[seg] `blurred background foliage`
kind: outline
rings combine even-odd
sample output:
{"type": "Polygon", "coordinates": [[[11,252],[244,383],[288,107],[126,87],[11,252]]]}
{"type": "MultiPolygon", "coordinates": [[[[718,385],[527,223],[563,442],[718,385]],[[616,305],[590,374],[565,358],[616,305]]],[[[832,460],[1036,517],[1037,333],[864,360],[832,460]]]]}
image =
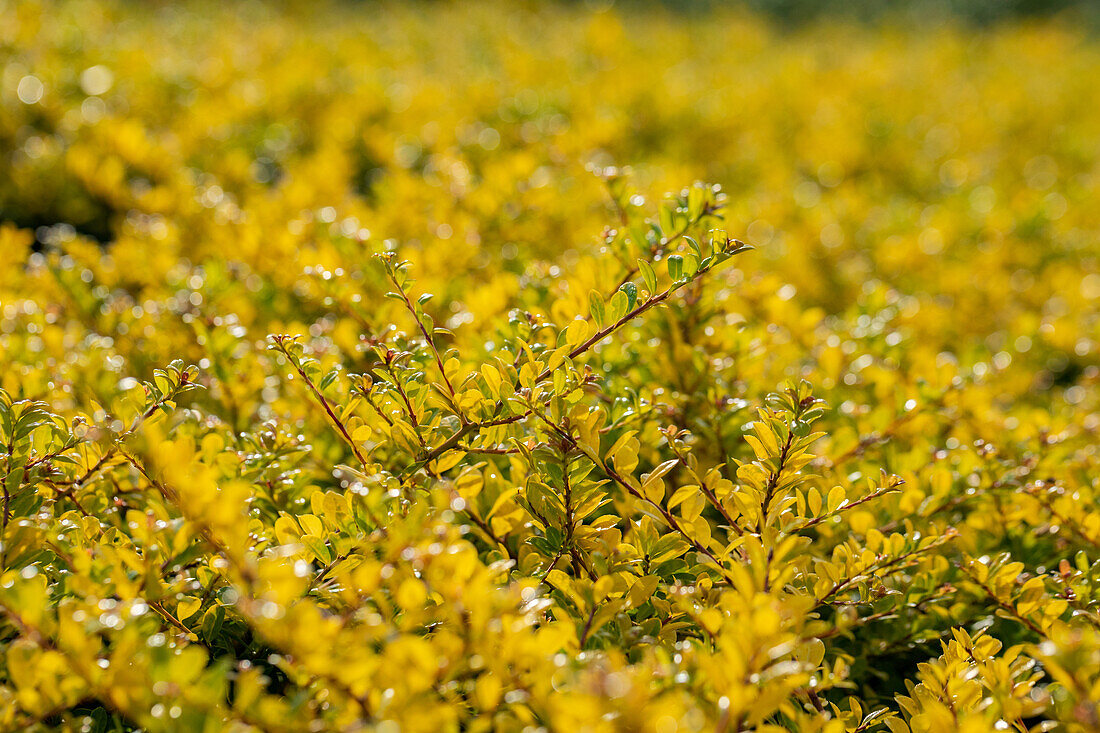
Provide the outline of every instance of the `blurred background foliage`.
{"type": "MultiPolygon", "coordinates": [[[[744,0],[745,7],[773,18],[784,24],[793,25],[826,18],[853,18],[869,21],[903,18],[928,24],[960,21],[979,25],[1066,13],[1076,17],[1097,19],[1095,4],[1085,0],[899,0],[892,2],[878,0],[744,0]]],[[[731,4],[715,0],[659,0],[664,6],[688,12],[710,12],[731,4]]]]}

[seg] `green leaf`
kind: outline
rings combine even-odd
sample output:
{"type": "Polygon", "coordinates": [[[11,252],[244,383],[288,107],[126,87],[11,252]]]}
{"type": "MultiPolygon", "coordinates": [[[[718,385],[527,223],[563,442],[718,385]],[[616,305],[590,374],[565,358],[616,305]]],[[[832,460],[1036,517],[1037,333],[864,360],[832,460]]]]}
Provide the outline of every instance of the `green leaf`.
{"type": "Polygon", "coordinates": [[[685,279],[690,279],[694,277],[698,271],[699,267],[698,259],[693,254],[687,254],[683,256],[684,264],[683,268],[685,279]]]}
{"type": "Polygon", "coordinates": [[[696,220],[702,215],[706,202],[706,192],[701,186],[692,186],[689,191],[688,202],[689,215],[692,220],[696,220]]]}
{"type": "Polygon", "coordinates": [[[663,235],[666,239],[670,237],[674,234],[673,223],[673,216],[672,205],[663,205],[659,211],[659,222],[663,235]]]}
{"type": "Polygon", "coordinates": [[[683,237],[684,241],[688,244],[688,246],[697,258],[702,258],[702,251],[700,246],[698,242],[693,238],[689,236],[683,237]]]}
{"type": "Polygon", "coordinates": [[[224,608],[219,605],[213,605],[204,615],[201,626],[204,638],[209,641],[216,639],[221,630],[224,621],[225,613],[224,608]]]}
{"type": "Polygon", "coordinates": [[[672,255],[668,257],[667,264],[669,275],[674,282],[679,282],[682,278],[684,261],[682,256],[678,255],[672,255]]]}
{"type": "Polygon", "coordinates": [[[605,313],[603,299],[600,293],[594,289],[589,292],[589,299],[590,313],[598,328],[602,328],[605,318],[605,313]]]}
{"type": "Polygon", "coordinates": [[[651,294],[655,293],[657,284],[656,275],[650,263],[644,260],[638,259],[638,267],[646,287],[651,294]]]}
{"type": "Polygon", "coordinates": [[[324,375],[324,377],[319,381],[318,387],[321,391],[325,390],[329,386],[335,381],[339,374],[339,370],[335,369],[324,375]]]}
{"type": "Polygon", "coordinates": [[[626,315],[630,307],[628,302],[628,298],[625,292],[620,290],[615,292],[610,301],[609,306],[609,320],[613,323],[617,322],[626,315]]]}
{"type": "Polygon", "coordinates": [[[332,561],[333,557],[331,550],[328,546],[325,541],[318,537],[310,535],[307,535],[300,538],[300,542],[324,565],[332,561]]]}
{"type": "Polygon", "coordinates": [[[634,283],[630,282],[626,282],[620,287],[620,291],[626,295],[627,299],[627,310],[633,310],[637,301],[637,289],[634,283]]]}

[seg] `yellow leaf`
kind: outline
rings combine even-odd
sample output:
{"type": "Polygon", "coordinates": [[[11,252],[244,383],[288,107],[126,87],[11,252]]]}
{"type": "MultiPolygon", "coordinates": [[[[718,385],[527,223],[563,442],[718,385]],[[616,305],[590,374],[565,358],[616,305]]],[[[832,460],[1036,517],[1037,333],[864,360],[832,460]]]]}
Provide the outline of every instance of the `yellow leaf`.
{"type": "Polygon", "coordinates": [[[400,584],[395,594],[395,599],[400,606],[407,610],[417,610],[422,606],[427,598],[427,592],[424,585],[420,580],[413,578],[408,578],[400,584]]]}
{"type": "Polygon", "coordinates": [[[495,708],[500,699],[502,690],[502,685],[500,679],[496,676],[490,673],[481,675],[477,680],[475,690],[477,701],[482,710],[491,710],[495,708]]]}
{"type": "Polygon", "coordinates": [[[566,330],[566,342],[570,347],[574,347],[582,343],[588,338],[589,332],[589,324],[586,320],[579,318],[575,318],[569,325],[566,330]]]}
{"type": "Polygon", "coordinates": [[[694,522],[701,514],[707,501],[701,492],[697,490],[686,499],[681,506],[680,512],[682,517],[688,522],[694,522]]]}
{"type": "Polygon", "coordinates": [[[297,519],[303,529],[305,534],[321,537],[325,536],[325,532],[323,524],[319,518],[311,514],[298,515],[297,519]]]}
{"type": "Polygon", "coordinates": [[[658,584],[659,576],[649,575],[638,579],[631,587],[629,593],[629,598],[632,606],[637,607],[645,603],[654,592],[658,584]]]}
{"type": "Polygon", "coordinates": [[[661,504],[665,495],[665,483],[661,478],[655,479],[647,479],[643,485],[643,491],[646,498],[655,504],[661,504]]]}
{"type": "Polygon", "coordinates": [[[281,515],[275,522],[274,527],[277,541],[281,544],[290,544],[296,542],[301,535],[301,531],[293,518],[287,515],[281,515]]]}
{"type": "Polygon", "coordinates": [[[432,462],[432,468],[437,473],[444,473],[459,464],[464,458],[466,454],[460,450],[454,450],[446,453],[440,458],[432,462]]]}
{"type": "Polygon", "coordinates": [[[178,603],[176,609],[176,618],[181,621],[185,621],[190,618],[200,610],[202,603],[201,599],[191,596],[183,596],[178,603]]]}

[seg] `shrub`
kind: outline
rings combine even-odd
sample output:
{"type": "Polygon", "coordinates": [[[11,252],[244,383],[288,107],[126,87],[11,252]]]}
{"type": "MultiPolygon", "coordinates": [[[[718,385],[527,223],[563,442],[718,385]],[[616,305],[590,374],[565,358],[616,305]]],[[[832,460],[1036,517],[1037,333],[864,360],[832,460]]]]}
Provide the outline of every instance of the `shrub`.
{"type": "MultiPolygon", "coordinates": [[[[811,53],[838,54],[843,71],[822,76],[868,106],[842,112],[867,123],[788,142],[789,111],[768,109],[775,88],[735,89],[760,111],[759,134],[682,92],[672,61],[730,70],[746,58],[707,17],[676,20],[667,31],[637,16],[552,8],[505,17],[543,23],[528,49],[493,31],[496,9],[432,7],[431,18],[460,30],[443,40],[409,10],[384,14],[338,6],[307,20],[291,9],[150,10],[76,2],[44,24],[31,3],[0,7],[5,59],[1,139],[17,141],[0,184],[0,354],[0,444],[4,506],[0,534],[0,726],[5,730],[527,730],[1090,731],[1100,725],[1098,271],[1091,148],[1097,113],[1082,101],[1076,74],[1096,61],[1095,46],[1056,26],[1001,29],[974,42],[984,56],[958,83],[1001,105],[1019,130],[958,116],[959,88],[928,82],[913,94],[876,86],[870,72],[907,79],[909,51],[944,69],[967,47],[949,28],[930,40],[857,35],[852,50],[808,35],[811,53]],[[659,199],[645,194],[682,165],[732,181],[729,187],[696,183],[659,199]],[[395,68],[387,32],[408,43],[438,41],[395,68]],[[581,30],[594,39],[564,60],[545,57],[581,30]],[[367,16],[381,25],[369,44],[345,26],[367,16]],[[1040,111],[1014,91],[1019,76],[1049,103],[1040,111]],[[587,97],[569,73],[594,73],[603,93],[587,97]],[[513,74],[494,88],[478,64],[513,74]],[[605,164],[613,156],[640,161],[634,173],[605,164]],[[127,66],[151,46],[157,66],[127,66]],[[1042,62],[1007,68],[1020,49],[1042,62]],[[713,50],[681,59],[676,44],[713,50]],[[1053,118],[1056,150],[1040,154],[1053,118]]],[[[765,79],[805,91],[794,120],[837,103],[828,87],[788,75],[798,49],[759,61],[765,79]]],[[[751,19],[718,14],[747,42],[773,47],[772,31],[751,19]]]]}

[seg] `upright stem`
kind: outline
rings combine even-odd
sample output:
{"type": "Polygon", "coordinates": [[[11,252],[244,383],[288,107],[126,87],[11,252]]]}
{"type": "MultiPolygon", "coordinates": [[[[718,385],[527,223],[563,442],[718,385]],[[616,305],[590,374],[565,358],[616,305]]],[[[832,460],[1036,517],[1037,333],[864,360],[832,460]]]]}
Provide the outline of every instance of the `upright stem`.
{"type": "MultiPolygon", "coordinates": [[[[672,284],[661,293],[651,297],[628,312],[615,322],[604,327],[569,352],[569,358],[573,359],[586,352],[595,345],[650,309],[666,301],[679,290],[706,274],[718,264],[717,254],[714,261],[696,271],[692,277],[672,284]]],[[[484,427],[518,421],[530,415],[530,411],[521,415],[501,420],[490,420],[477,423],[465,423],[459,430],[438,447],[430,450],[427,455],[400,472],[399,477],[407,477],[446,451],[456,447],[461,439],[472,433],[476,434],[484,427]]],[[[751,248],[739,243],[736,248],[725,253],[729,257],[751,248]]],[[[536,384],[552,376],[550,369],[544,369],[535,379],[536,384]]],[[[493,414],[498,414],[504,408],[504,401],[498,400],[494,406],[493,414]]],[[[512,386],[518,387],[518,382],[512,386]]]]}
{"type": "Polygon", "coordinates": [[[276,339],[276,343],[280,351],[286,357],[302,380],[312,393],[340,434],[351,448],[358,461],[362,466],[366,466],[368,462],[345,427],[343,423],[335,413],[330,404],[301,367],[299,361],[289,354],[282,339],[276,339]]]}

